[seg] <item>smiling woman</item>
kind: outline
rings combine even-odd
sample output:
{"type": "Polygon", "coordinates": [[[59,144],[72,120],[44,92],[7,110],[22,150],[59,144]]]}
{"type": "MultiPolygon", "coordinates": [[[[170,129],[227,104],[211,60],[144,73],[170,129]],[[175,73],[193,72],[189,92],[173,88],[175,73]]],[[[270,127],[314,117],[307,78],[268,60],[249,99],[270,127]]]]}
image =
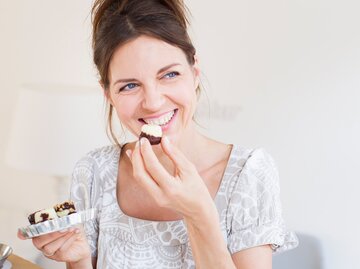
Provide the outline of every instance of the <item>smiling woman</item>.
{"type": "Polygon", "coordinates": [[[98,215],[96,219],[85,224],[84,229],[61,232],[41,236],[33,240],[34,245],[44,253],[52,253],[48,258],[67,263],[68,268],[184,268],[214,268],[271,269],[272,253],[291,249],[297,245],[297,237],[286,229],[282,218],[279,194],[278,174],[272,158],[262,149],[250,149],[214,140],[200,133],[193,120],[198,101],[200,72],[195,50],[187,34],[187,21],[183,2],[179,0],[97,0],[93,8],[93,38],[94,60],[100,75],[100,82],[110,107],[109,112],[110,132],[112,132],[111,119],[114,109],[123,125],[138,138],[145,124],[155,125],[161,130],[162,138],[159,144],[151,145],[146,137],[129,143],[113,145],[92,151],[78,162],[74,171],[70,198],[83,208],[87,205],[97,209],[98,215]],[[85,187],[89,195],[82,195],[85,187]]]}
{"type": "MultiPolygon", "coordinates": [[[[112,85],[110,83],[111,69],[109,68],[114,57],[114,51],[126,43],[135,39],[141,36],[152,37],[167,44],[175,47],[182,51],[182,53],[189,65],[193,65],[195,61],[195,49],[187,33],[187,25],[188,21],[185,15],[186,10],[180,1],[95,1],[93,8],[93,38],[94,62],[99,70],[100,82],[106,93],[112,85]],[[117,13],[117,17],[112,15],[117,13]]],[[[112,81],[114,84],[118,82],[131,83],[118,88],[118,91],[128,90],[137,87],[136,78],[131,77],[125,78],[123,74],[122,77],[112,81]]],[[[116,136],[113,131],[112,123],[113,107],[110,102],[108,121],[108,132],[115,142],[119,144],[116,136]]],[[[170,62],[170,66],[162,66],[157,72],[162,73],[177,63],[170,62]]],[[[136,59],[129,59],[129,63],[146,66],[146,65],[136,59]]],[[[197,93],[200,93],[200,88],[197,86],[197,93]]],[[[143,53],[147,54],[146,49],[143,53]]]]}
{"type": "Polygon", "coordinates": [[[195,111],[197,99],[196,90],[199,84],[199,69],[195,59],[193,64],[189,64],[184,53],[181,49],[156,38],[141,35],[137,38],[126,43],[115,50],[110,61],[109,68],[109,87],[104,90],[112,108],[114,107],[120,120],[125,127],[137,136],[140,134],[141,126],[145,123],[160,124],[163,130],[171,141],[178,143],[181,137],[191,137],[194,131],[192,118],[195,111]]]}

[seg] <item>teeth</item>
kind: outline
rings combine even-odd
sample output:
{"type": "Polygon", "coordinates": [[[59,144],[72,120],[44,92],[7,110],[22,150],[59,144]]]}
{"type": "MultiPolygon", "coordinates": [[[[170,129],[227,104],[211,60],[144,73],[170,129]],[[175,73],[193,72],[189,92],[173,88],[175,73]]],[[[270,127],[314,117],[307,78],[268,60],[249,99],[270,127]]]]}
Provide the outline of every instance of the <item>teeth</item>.
{"type": "Polygon", "coordinates": [[[164,125],[168,123],[170,121],[174,114],[174,111],[172,111],[164,115],[159,118],[153,119],[144,119],[144,120],[147,124],[156,125],[164,125]]]}

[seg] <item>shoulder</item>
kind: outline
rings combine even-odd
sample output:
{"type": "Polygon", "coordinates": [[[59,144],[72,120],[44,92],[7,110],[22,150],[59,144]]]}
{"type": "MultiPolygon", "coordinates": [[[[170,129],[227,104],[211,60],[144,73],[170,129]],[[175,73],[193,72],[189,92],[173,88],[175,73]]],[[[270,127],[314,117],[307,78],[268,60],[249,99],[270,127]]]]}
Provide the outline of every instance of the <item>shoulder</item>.
{"type": "Polygon", "coordinates": [[[120,148],[118,146],[114,145],[109,145],[103,147],[97,148],[90,151],[85,155],[76,163],[75,168],[87,166],[90,167],[96,165],[101,165],[106,162],[113,161],[118,158],[120,152],[120,148]]]}
{"type": "Polygon", "coordinates": [[[245,148],[234,144],[234,148],[232,158],[236,160],[241,162],[242,170],[240,174],[244,175],[245,174],[251,174],[261,179],[276,179],[278,176],[277,166],[276,165],[274,159],[268,151],[263,148],[245,148]]]}
{"type": "Polygon", "coordinates": [[[253,179],[257,179],[255,183],[260,184],[267,188],[273,187],[278,184],[278,170],[274,160],[272,156],[263,148],[258,148],[253,150],[245,165],[244,169],[244,173],[251,175],[253,179]]]}
{"type": "Polygon", "coordinates": [[[266,204],[275,196],[279,195],[280,189],[278,171],[273,158],[264,148],[257,148],[255,149],[240,149],[242,153],[238,156],[243,156],[241,160],[242,166],[238,174],[234,179],[234,186],[231,199],[233,204],[243,203],[245,200],[257,205],[258,206],[266,204]]]}
{"type": "Polygon", "coordinates": [[[90,178],[94,176],[94,174],[98,174],[102,171],[106,172],[108,170],[113,166],[117,166],[120,150],[120,148],[114,145],[106,146],[92,150],[85,155],[75,164],[72,175],[73,179],[76,178],[90,178]]]}
{"type": "Polygon", "coordinates": [[[235,144],[233,146],[233,151],[232,156],[239,159],[240,158],[246,159],[246,161],[252,164],[254,164],[260,162],[266,162],[270,164],[270,165],[274,165],[273,157],[271,155],[265,148],[261,147],[255,148],[251,148],[245,147],[235,144]]]}
{"type": "Polygon", "coordinates": [[[97,148],[87,153],[85,157],[83,158],[93,160],[99,163],[105,162],[111,160],[115,158],[119,155],[120,151],[120,149],[118,146],[114,145],[108,145],[103,147],[97,148]]]}
{"type": "MultiPolygon", "coordinates": [[[[93,206],[100,201],[103,183],[113,178],[116,171],[120,149],[117,146],[111,145],[95,149],[89,152],[77,162],[73,171],[71,189],[72,199],[75,201],[82,201],[86,201],[93,206]],[[84,192],[84,185],[86,190],[84,192]]],[[[88,207],[83,204],[84,209],[88,207]]]]}
{"type": "Polygon", "coordinates": [[[246,165],[254,171],[255,170],[262,173],[261,176],[265,177],[268,176],[276,176],[277,172],[277,168],[274,159],[270,153],[263,148],[258,148],[253,150],[246,165]]]}

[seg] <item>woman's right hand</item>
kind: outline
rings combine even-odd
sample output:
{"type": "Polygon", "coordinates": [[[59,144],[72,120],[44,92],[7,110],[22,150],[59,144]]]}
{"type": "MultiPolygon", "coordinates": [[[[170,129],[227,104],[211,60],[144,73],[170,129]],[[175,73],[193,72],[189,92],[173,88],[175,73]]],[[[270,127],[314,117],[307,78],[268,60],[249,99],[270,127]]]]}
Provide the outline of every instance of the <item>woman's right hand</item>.
{"type": "MultiPolygon", "coordinates": [[[[35,247],[39,250],[48,258],[57,261],[65,262],[70,263],[87,263],[91,264],[91,257],[90,248],[87,241],[84,231],[82,227],[73,227],[66,230],[43,235],[36,237],[32,238],[32,241],[35,247]]],[[[17,236],[21,239],[26,240],[19,231],[17,236]]]]}

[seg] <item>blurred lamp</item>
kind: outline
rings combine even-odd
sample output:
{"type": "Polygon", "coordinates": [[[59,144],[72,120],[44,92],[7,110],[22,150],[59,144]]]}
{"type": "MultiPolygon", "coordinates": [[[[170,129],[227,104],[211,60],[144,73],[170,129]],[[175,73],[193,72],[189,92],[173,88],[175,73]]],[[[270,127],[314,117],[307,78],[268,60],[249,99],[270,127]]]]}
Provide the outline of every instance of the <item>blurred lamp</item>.
{"type": "Polygon", "coordinates": [[[65,198],[68,179],[76,162],[90,150],[110,143],[105,133],[104,115],[104,99],[100,89],[95,89],[75,86],[47,85],[34,85],[24,87],[20,90],[15,110],[9,137],[8,148],[6,154],[6,163],[17,169],[49,175],[57,178],[60,190],[59,199],[65,198]]]}

